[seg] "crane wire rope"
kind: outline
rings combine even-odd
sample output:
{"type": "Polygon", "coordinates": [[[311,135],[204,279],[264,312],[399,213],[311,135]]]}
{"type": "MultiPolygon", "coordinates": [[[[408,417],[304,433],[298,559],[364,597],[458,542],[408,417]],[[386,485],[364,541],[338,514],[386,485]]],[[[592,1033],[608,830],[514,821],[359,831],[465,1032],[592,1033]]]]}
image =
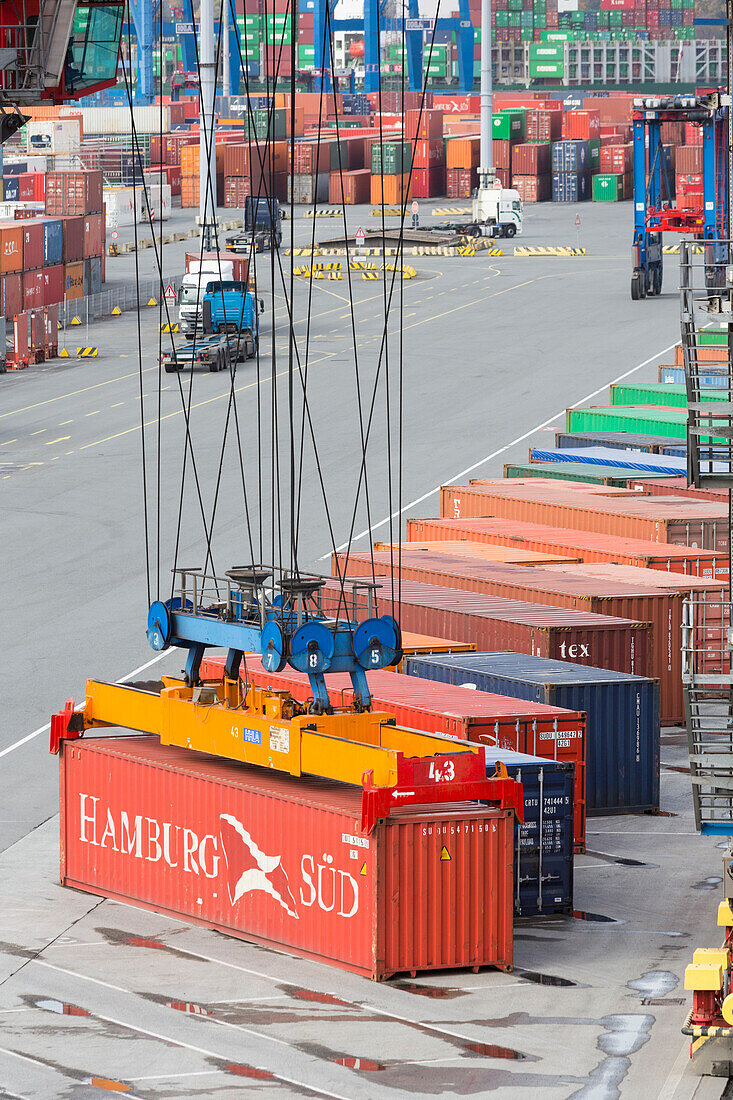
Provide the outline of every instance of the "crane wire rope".
{"type": "MultiPolygon", "coordinates": [[[[404,224],[406,213],[407,198],[409,194],[414,166],[414,154],[411,159],[407,187],[401,204],[401,221],[395,265],[395,270],[392,274],[389,299],[389,310],[391,305],[395,282],[399,270],[401,275],[402,260],[404,256],[404,224]]],[[[359,476],[360,484],[365,471],[365,455],[371,433],[382,362],[382,353],[387,336],[387,328],[386,323],[382,333],[378,366],[372,390],[366,437],[366,445],[362,449],[362,463],[359,476]]],[[[354,508],[345,557],[347,564],[353,543],[358,511],[354,508]]],[[[421,124],[427,89],[427,71],[422,86],[417,128],[418,132],[421,124]]],[[[435,36],[440,10],[440,0],[438,4],[430,44],[427,67],[429,71],[435,40],[435,36]]],[[[403,370],[400,366],[400,387],[403,382],[403,370]]],[[[401,355],[403,350],[403,344],[399,343],[401,355]]]]}

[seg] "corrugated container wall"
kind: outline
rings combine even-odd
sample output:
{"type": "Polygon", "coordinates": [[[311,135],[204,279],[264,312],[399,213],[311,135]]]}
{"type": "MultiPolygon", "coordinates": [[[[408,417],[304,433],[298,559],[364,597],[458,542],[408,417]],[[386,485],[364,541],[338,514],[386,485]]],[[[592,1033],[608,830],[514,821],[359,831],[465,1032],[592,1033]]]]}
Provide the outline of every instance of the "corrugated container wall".
{"type": "Polygon", "coordinates": [[[457,685],[474,684],[479,690],[587,712],[586,767],[586,800],[588,813],[627,813],[659,808],[659,743],[660,693],[658,681],[567,662],[561,662],[509,652],[409,657],[405,663],[408,674],[457,685]]]}
{"type": "Polygon", "coordinates": [[[250,768],[159,744],[155,737],[123,737],[66,741],[60,755],[61,883],[383,980],[395,972],[512,964],[513,815],[470,803],[401,812],[379,822],[370,837],[360,835],[361,789],[250,768]],[[250,882],[254,858],[263,852],[269,861],[265,885],[250,882]],[[440,859],[445,846],[451,859],[440,859]]]}
{"type": "Polygon", "coordinates": [[[500,762],[505,765],[511,777],[522,783],[524,799],[524,823],[517,825],[515,841],[514,886],[514,911],[516,916],[548,915],[573,912],[573,766],[503,749],[486,747],[487,773],[493,772],[493,764],[500,762]]]}

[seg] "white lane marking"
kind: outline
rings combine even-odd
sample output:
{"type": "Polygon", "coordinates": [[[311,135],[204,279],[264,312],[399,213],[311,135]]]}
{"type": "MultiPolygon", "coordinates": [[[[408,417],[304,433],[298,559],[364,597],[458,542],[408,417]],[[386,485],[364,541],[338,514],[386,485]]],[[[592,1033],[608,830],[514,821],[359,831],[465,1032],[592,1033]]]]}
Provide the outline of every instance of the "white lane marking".
{"type": "Polygon", "coordinates": [[[125,1080],[137,1083],[148,1081],[185,1079],[204,1076],[212,1076],[222,1074],[224,1070],[210,1069],[205,1071],[195,1071],[183,1073],[178,1073],[172,1072],[168,1074],[162,1074],[138,1077],[129,1077],[125,1080]]]}
{"type": "MultiPolygon", "coordinates": [[[[473,464],[407,504],[354,536],[351,541],[351,545],[372,533],[439,492],[442,485],[452,485],[489,461],[497,457],[542,429],[550,425],[564,415],[565,408],[553,416],[473,464]]],[[[611,386],[616,384],[658,359],[677,345],[673,343],[624,373],[606,383],[591,393],[579,399],[568,408],[574,408],[594,398],[611,386]]],[[[350,544],[348,540],[336,548],[336,552],[343,552],[350,544]]],[[[322,562],[331,558],[331,551],[317,559],[322,562]]]]}
{"type": "MultiPolygon", "coordinates": [[[[0,1047],[0,1054],[3,1054],[20,1059],[37,1067],[50,1068],[47,1063],[38,1058],[22,1054],[19,1052],[0,1047]]],[[[142,1098],[129,1091],[124,1091],[125,1100],[142,1100],[142,1098]]],[[[69,1077],[64,1072],[62,1068],[57,1071],[61,1076],[69,1077]]]]}
{"type": "MultiPolygon", "coordinates": [[[[106,1015],[94,1010],[91,1014],[92,1019],[102,1020],[161,1041],[167,1044],[187,1049],[205,1056],[223,1060],[221,1054],[151,1030],[106,1015]]],[[[209,1016],[195,1016],[198,1020],[215,1023],[250,1035],[255,1038],[282,1046],[289,1046],[289,1042],[254,1030],[209,1016]]],[[[274,1071],[267,1070],[260,1066],[266,1072],[271,1072],[275,1079],[336,1100],[351,1100],[341,1094],[328,1091],[318,1086],[312,1086],[274,1071]]],[[[58,966],[35,959],[30,963],[55,970],[77,979],[108,987],[136,997],[134,992],[78,973],[58,966]]]]}
{"type": "MultiPolygon", "coordinates": [[[[11,745],[0,751],[0,758],[1,758],[39,736],[50,729],[50,721],[40,727],[11,745]]],[[[168,651],[164,651],[115,682],[118,684],[123,684],[161,660],[166,655],[168,651]]]]}

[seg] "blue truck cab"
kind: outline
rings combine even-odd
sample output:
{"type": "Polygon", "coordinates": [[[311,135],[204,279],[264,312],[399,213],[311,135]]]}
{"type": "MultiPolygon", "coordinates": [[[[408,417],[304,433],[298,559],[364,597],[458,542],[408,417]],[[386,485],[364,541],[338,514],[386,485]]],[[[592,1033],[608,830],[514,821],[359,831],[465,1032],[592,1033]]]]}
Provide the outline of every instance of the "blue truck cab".
{"type": "Polygon", "coordinates": [[[204,334],[233,334],[238,337],[242,358],[253,358],[257,351],[259,334],[259,313],[264,312],[264,301],[256,301],[246,282],[212,280],[206,284],[202,305],[204,334]]]}

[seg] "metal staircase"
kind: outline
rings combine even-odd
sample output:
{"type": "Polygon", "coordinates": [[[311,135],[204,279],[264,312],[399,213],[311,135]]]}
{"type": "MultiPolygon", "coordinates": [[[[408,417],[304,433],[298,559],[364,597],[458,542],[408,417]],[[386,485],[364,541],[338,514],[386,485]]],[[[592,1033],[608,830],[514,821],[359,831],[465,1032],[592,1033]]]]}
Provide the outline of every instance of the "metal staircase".
{"type": "MultiPolygon", "coordinates": [[[[690,242],[682,242],[680,256],[682,344],[688,407],[687,440],[688,483],[696,487],[733,488],[733,252],[731,241],[707,241],[702,251],[690,242]],[[705,399],[712,387],[727,400],[711,402],[705,399]]],[[[733,835],[733,651],[732,647],[730,589],[722,598],[712,593],[688,598],[685,604],[682,645],[685,709],[694,812],[697,829],[704,834],[733,835]]]]}

